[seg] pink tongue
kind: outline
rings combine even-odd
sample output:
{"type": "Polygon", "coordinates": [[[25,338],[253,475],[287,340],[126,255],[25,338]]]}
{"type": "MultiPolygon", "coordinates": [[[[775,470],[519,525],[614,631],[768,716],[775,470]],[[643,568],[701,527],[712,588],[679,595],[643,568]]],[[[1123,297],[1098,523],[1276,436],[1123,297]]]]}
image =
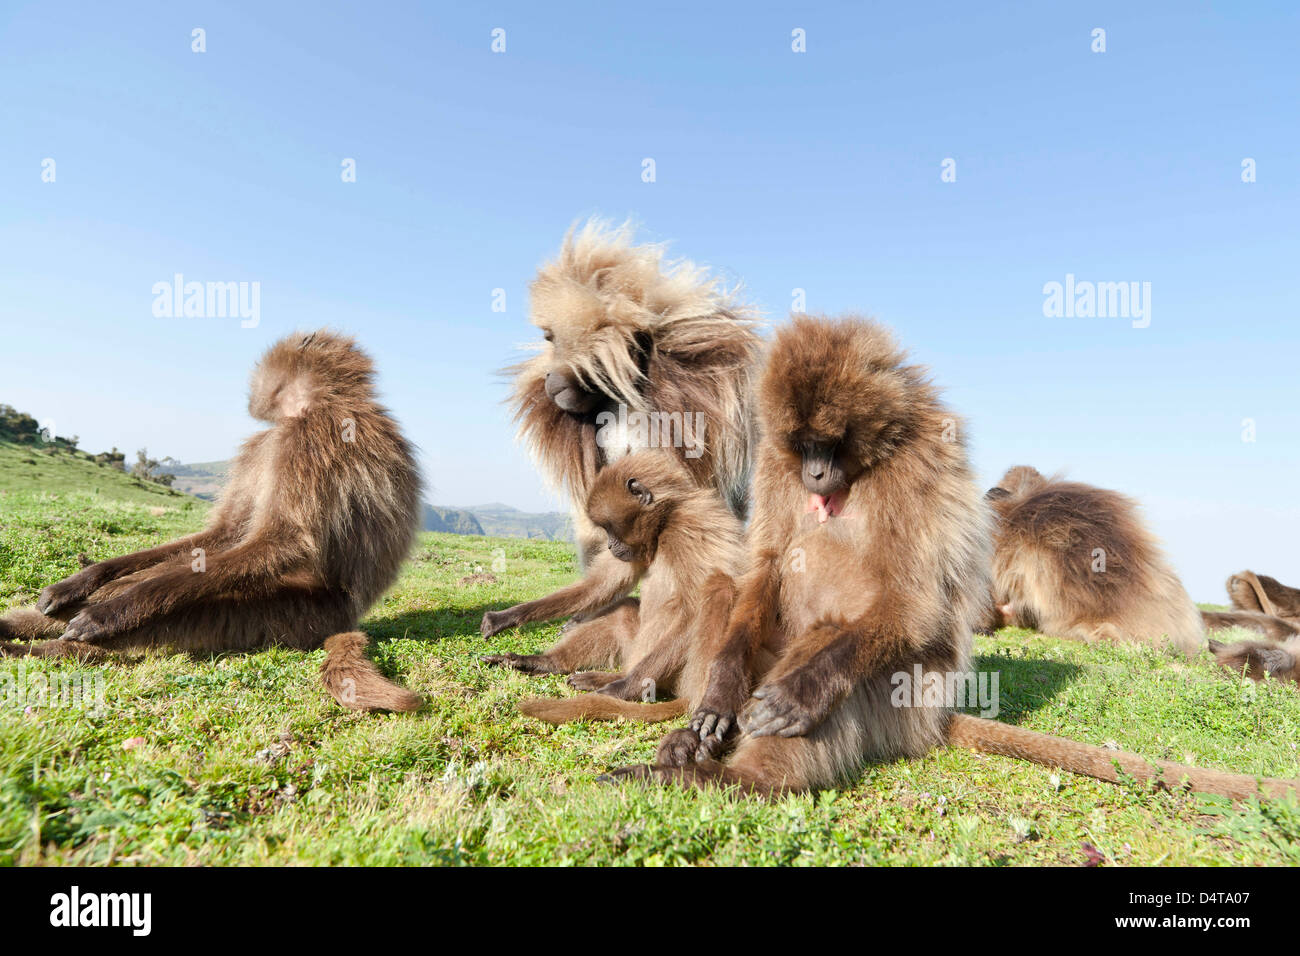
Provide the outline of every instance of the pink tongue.
{"type": "Polygon", "coordinates": [[[818,523],[824,523],[829,518],[843,512],[844,498],[844,493],[840,491],[828,496],[817,494],[811,494],[805,510],[808,514],[816,511],[818,523]]]}

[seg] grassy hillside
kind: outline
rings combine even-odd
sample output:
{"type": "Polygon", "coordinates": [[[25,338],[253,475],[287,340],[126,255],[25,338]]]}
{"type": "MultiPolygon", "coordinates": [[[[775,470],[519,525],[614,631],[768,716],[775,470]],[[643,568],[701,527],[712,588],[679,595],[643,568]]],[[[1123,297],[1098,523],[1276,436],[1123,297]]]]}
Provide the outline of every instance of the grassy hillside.
{"type": "MultiPolygon", "coordinates": [[[[607,768],[650,758],[665,728],[630,724],[544,725],[520,716],[516,705],[525,696],[570,694],[562,678],[532,678],[484,667],[479,656],[491,650],[535,651],[556,640],[557,625],[532,627],[484,641],[477,632],[482,611],[543,594],[577,576],[568,545],[425,533],[396,586],[365,620],[380,667],[427,697],[426,707],[411,715],[359,715],[336,708],[317,684],[322,654],[279,651],[198,659],[161,655],[98,670],[62,663],[23,664],[0,659],[0,863],[738,864],[1085,864],[1300,864],[1300,807],[1293,803],[1231,807],[1209,799],[1112,786],[1007,759],[952,750],[869,768],[843,791],[766,803],[594,782],[607,768]],[[37,694],[42,686],[76,677],[102,682],[102,703],[92,707],[52,706],[37,694]]],[[[1245,686],[1209,665],[1143,649],[1084,646],[1008,629],[976,643],[978,669],[1000,674],[1001,721],[1205,766],[1300,777],[1300,694],[1286,685],[1245,686]]],[[[0,490],[0,608],[26,600],[43,584],[75,570],[79,550],[102,558],[199,527],[205,504],[156,495],[99,477],[95,490],[0,490]]]]}
{"type": "Polygon", "coordinates": [[[200,527],[209,507],[206,503],[172,489],[140,480],[111,467],[98,465],[79,454],[48,455],[29,446],[0,442],[0,607],[31,601],[45,584],[77,569],[76,556],[83,551],[97,558],[142,548],[200,527]]]}
{"type": "Polygon", "coordinates": [[[84,452],[65,452],[49,453],[43,448],[0,440],[0,494],[23,492],[41,492],[59,495],[76,492],[103,496],[115,500],[148,505],[173,506],[190,499],[183,492],[150,482],[142,481],[106,464],[97,464],[84,452]]]}

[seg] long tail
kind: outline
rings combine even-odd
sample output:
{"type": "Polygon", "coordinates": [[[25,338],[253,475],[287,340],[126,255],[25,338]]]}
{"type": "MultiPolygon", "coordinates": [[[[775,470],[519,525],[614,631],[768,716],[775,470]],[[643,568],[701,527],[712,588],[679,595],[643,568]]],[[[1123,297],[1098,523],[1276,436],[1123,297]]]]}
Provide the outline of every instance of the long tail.
{"type": "Polygon", "coordinates": [[[1261,778],[1198,768],[1163,760],[1149,760],[1134,754],[1081,743],[990,720],[955,713],[951,719],[948,730],[949,744],[979,751],[1014,757],[1115,783],[1120,782],[1121,773],[1142,782],[1153,781],[1162,789],[1182,789],[1225,796],[1237,801],[1254,796],[1278,798],[1290,793],[1300,794],[1300,780],[1261,778]]]}
{"type": "Polygon", "coordinates": [[[332,697],[343,707],[359,710],[413,711],[419,708],[423,702],[419,696],[385,678],[364,654],[369,641],[365,634],[355,631],[333,635],[325,641],[326,658],[321,668],[322,681],[332,697]]]}
{"type": "Polygon", "coordinates": [[[688,702],[685,697],[657,703],[643,703],[623,700],[597,693],[589,693],[567,698],[533,698],[522,701],[519,706],[520,711],[526,715],[557,725],[584,719],[611,720],[619,717],[652,723],[670,719],[686,714],[688,702]]]}
{"type": "Polygon", "coordinates": [[[1277,609],[1268,596],[1262,584],[1254,573],[1248,569],[1231,576],[1227,583],[1227,589],[1234,603],[1241,609],[1250,610],[1237,594],[1238,589],[1234,586],[1239,582],[1248,586],[1253,593],[1261,612],[1271,616],[1277,616],[1277,609]]]}

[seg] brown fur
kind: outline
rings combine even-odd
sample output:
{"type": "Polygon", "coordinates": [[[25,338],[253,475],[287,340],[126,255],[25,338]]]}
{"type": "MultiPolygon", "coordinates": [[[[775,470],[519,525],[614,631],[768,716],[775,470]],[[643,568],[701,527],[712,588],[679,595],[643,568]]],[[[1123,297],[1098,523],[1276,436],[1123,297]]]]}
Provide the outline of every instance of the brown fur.
{"type": "Polygon", "coordinates": [[[354,631],[331,636],[325,640],[326,658],[321,667],[322,681],[330,695],[344,707],[360,710],[409,711],[417,710],[423,702],[419,696],[387,680],[364,654],[369,640],[363,632],[354,631]]]}
{"type": "Polygon", "coordinates": [[[578,719],[627,717],[654,722],[683,714],[689,702],[697,701],[705,679],[703,668],[713,656],[708,643],[723,633],[734,599],[734,578],[743,556],[741,523],[712,491],[698,486],[676,457],[662,450],[636,452],[604,468],[594,482],[586,509],[592,523],[606,534],[610,554],[630,565],[641,582],[641,600],[626,599],[601,614],[570,629],[556,646],[540,655],[492,655],[487,661],[532,673],[570,672],[584,668],[626,667],[625,674],[586,670],[573,676],[571,685],[594,693],[563,699],[535,699],[521,703],[522,712],[556,724],[578,719]],[[652,700],[660,692],[678,695],[680,699],[655,705],[637,702],[652,700]]]}
{"type": "Polygon", "coordinates": [[[1139,642],[1158,646],[1169,642],[1189,656],[1199,651],[1204,642],[1201,616],[1149,532],[1141,522],[1136,503],[1117,492],[1043,476],[1031,467],[1013,467],[987,495],[997,518],[994,531],[994,618],[984,626],[1012,625],[1036,629],[1050,635],[1092,642],[1100,640],[1139,642]],[[1105,571],[1095,570],[1097,548],[1104,554],[1105,571]]]}
{"type": "Polygon", "coordinates": [[[386,682],[361,654],[366,638],[354,629],[363,613],[393,583],[414,539],[419,512],[419,478],[411,450],[391,416],[375,401],[372,361],[348,338],[323,331],[289,337],[272,346],[253,372],[248,411],[273,426],[249,438],[232,466],[229,482],[203,531],[164,545],[91,565],[43,591],[35,608],[15,610],[0,620],[0,637],[38,641],[32,644],[0,643],[0,655],[99,657],[156,648],[195,653],[254,650],[278,644],[308,651],[326,644],[330,650],[323,672],[327,687],[345,707],[414,710],[420,698],[386,682]],[[196,549],[202,549],[205,568],[197,567],[196,549]]]}
{"type": "Polygon", "coordinates": [[[1232,671],[1258,681],[1271,677],[1278,680],[1300,682],[1300,636],[1294,636],[1280,643],[1265,641],[1243,641],[1226,644],[1216,640],[1209,640],[1209,648],[1219,664],[1232,671]]]}
{"type": "Polygon", "coordinates": [[[1268,576],[1259,576],[1248,570],[1233,575],[1225,582],[1233,610],[1224,612],[1206,611],[1201,614],[1207,630],[1217,631],[1239,628],[1255,631],[1275,641],[1285,641],[1300,634],[1300,590],[1288,587],[1268,576]]]}
{"type": "Polygon", "coordinates": [[[665,721],[684,715],[688,711],[689,701],[681,697],[654,703],[636,703],[598,693],[589,693],[569,698],[534,698],[521,701],[520,710],[523,714],[556,725],[577,721],[629,719],[649,723],[665,721]]]}
{"type": "Polygon", "coordinates": [[[1166,760],[1145,758],[1132,753],[1079,743],[1021,728],[955,713],[949,731],[950,745],[1036,762],[1113,783],[1120,783],[1126,778],[1167,790],[1185,790],[1216,794],[1238,800],[1256,797],[1282,798],[1291,795],[1300,795],[1300,781],[1269,778],[1198,768],[1166,760]]]}
{"type": "Polygon", "coordinates": [[[1234,611],[1224,612],[1201,612],[1207,629],[1213,631],[1241,628],[1257,632],[1272,640],[1229,643],[1211,640],[1208,647],[1219,663],[1228,669],[1258,681],[1268,677],[1300,683],[1300,590],[1285,586],[1273,578],[1246,570],[1230,576],[1226,585],[1234,611]]]}
{"type": "Polygon", "coordinates": [[[532,285],[532,320],[546,336],[539,355],[508,370],[515,380],[511,401],[520,433],[548,481],[569,496],[584,579],[550,596],[484,615],[480,629],[486,638],[515,625],[569,615],[588,616],[626,596],[635,584],[628,567],[605,552],[604,536],[586,517],[586,502],[596,475],[605,465],[642,446],[637,435],[611,441],[612,431],[600,429],[597,417],[625,406],[628,414],[703,415],[702,453],[693,458],[684,443],[672,449],[698,487],[712,489],[738,516],[746,513],[752,424],[748,410],[751,372],[760,344],[751,312],[733,301],[704,271],[688,262],[665,263],[660,245],[632,245],[628,228],[612,231],[592,222],[567,236],[557,259],[542,268],[532,285]]]}
{"type": "Polygon", "coordinates": [[[1222,612],[1218,611],[1201,611],[1201,617],[1207,631],[1216,632],[1239,628],[1254,631],[1276,641],[1283,641],[1300,634],[1300,628],[1286,620],[1263,612],[1239,610],[1222,612]]]}
{"type": "Polygon", "coordinates": [[[1255,611],[1282,618],[1293,624],[1300,624],[1300,590],[1282,584],[1276,579],[1266,575],[1257,575],[1247,569],[1229,578],[1226,585],[1233,608],[1245,611],[1255,611]]]}
{"type": "MultiPolygon", "coordinates": [[[[1236,796],[1256,791],[1253,779],[1164,763],[1151,770],[1140,759],[952,712],[951,700],[935,706],[894,707],[891,676],[919,665],[927,672],[968,672],[972,629],[984,615],[991,582],[990,515],[974,483],[956,419],[939,401],[920,369],[907,365],[888,332],[868,320],[797,318],[778,333],[760,381],[759,408],[761,430],[748,572],[696,714],[737,719],[742,734],[725,764],[690,746],[690,729],[673,733],[661,744],[656,765],[625,768],[612,775],[695,785],[732,785],[765,795],[824,788],[852,776],[864,762],[918,755],[948,742],[1116,780],[1113,759],[1135,776],[1236,796]],[[777,660],[768,668],[754,652],[771,649],[777,660]],[[749,696],[750,676],[759,684],[749,696]]],[[[1282,792],[1294,783],[1265,781],[1263,793],[1282,792]]]]}

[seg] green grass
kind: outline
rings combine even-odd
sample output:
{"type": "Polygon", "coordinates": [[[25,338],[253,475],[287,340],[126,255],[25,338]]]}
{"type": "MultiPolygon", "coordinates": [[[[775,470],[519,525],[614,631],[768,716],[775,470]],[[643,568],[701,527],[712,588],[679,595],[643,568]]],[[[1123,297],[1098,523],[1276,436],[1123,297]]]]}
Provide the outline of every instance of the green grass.
{"type": "Polygon", "coordinates": [[[17,492],[43,492],[52,494],[87,493],[120,501],[157,506],[175,507],[189,500],[188,495],[155,483],[142,481],[106,464],[97,464],[86,452],[50,451],[51,446],[17,444],[0,438],[0,509],[4,506],[4,496],[17,492]]]}
{"type": "MultiPolygon", "coordinates": [[[[34,864],[978,864],[1082,864],[1090,847],[1119,864],[1300,864],[1300,808],[1293,802],[1233,807],[1208,799],[1105,784],[1008,759],[954,750],[868,768],[847,790],[765,802],[594,782],[608,768],[650,758],[666,726],[591,724],[555,728],[520,716],[515,705],[526,695],[569,693],[561,678],[535,678],[484,668],[478,657],[489,650],[537,651],[556,639],[554,624],[481,640],[477,628],[481,611],[545,593],[577,575],[571,550],[561,543],[424,534],[396,587],[363,622],[381,667],[427,697],[427,707],[412,715],[363,715],[342,711],[327,699],[316,678],[322,655],[279,651],[198,659],[158,655],[95,672],[64,662],[0,663],[0,862],[34,864]],[[103,707],[31,706],[4,696],[7,679],[32,692],[38,681],[96,674],[103,680],[103,707]],[[494,565],[496,581],[461,581],[494,565]]],[[[1300,776],[1300,694],[1285,685],[1244,686],[1203,659],[1190,662],[1136,647],[1086,647],[1009,629],[976,642],[978,668],[1000,672],[1001,719],[1069,737],[1205,766],[1287,777],[1300,776]]],[[[78,551],[102,558],[196,529],[207,508],[203,502],[101,484],[96,495],[67,476],[53,494],[10,488],[0,493],[0,608],[28,601],[42,585],[75,570],[78,551]]]]}

